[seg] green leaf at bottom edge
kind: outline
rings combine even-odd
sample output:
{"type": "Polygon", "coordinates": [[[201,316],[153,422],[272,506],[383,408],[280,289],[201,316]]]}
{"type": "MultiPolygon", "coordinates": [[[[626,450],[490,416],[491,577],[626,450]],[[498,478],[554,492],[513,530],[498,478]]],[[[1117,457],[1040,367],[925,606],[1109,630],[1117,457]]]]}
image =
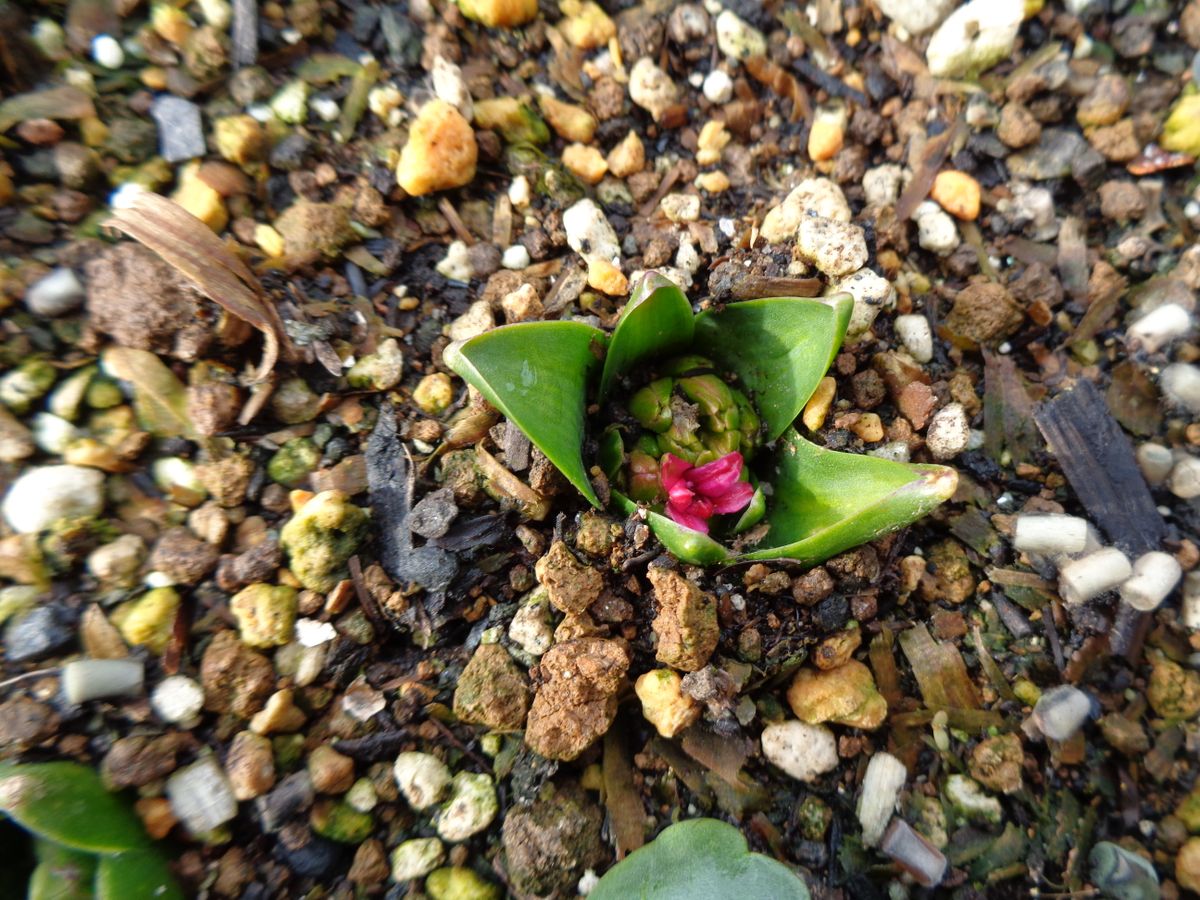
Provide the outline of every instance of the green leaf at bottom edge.
{"type": "Polygon", "coordinates": [[[457,345],[451,344],[444,353],[446,364],[477,389],[530,439],[579,491],[596,507],[601,506],[588,478],[582,455],[588,374],[597,366],[605,340],[604,332],[580,322],[557,321],[524,323],[499,327],[457,345]]]}
{"type": "Polygon", "coordinates": [[[144,898],[148,900],[183,900],[184,895],[164,859],[156,850],[132,851],[111,856],[100,857],[95,880],[95,900],[129,900],[133,898],[144,898]]]}
{"type": "Polygon", "coordinates": [[[737,898],[741,900],[809,900],[810,894],[804,882],[783,864],[761,854],[749,852],[746,840],[734,826],[715,819],[695,819],[677,823],[667,828],[651,843],[635,851],[604,875],[589,896],[593,900],[697,900],[701,898],[737,898]]]}
{"type": "Polygon", "coordinates": [[[75,762],[57,761],[44,763],[0,764],[0,809],[33,834],[69,848],[98,853],[110,853],[146,848],[150,843],[140,821],[124,801],[105,790],[95,770],[75,762]]]}
{"type": "Polygon", "coordinates": [[[740,560],[785,559],[815,565],[841,552],[866,543],[921,518],[953,494],[957,484],[957,472],[952,468],[936,465],[906,464],[870,456],[826,450],[802,438],[794,429],[789,429],[783,436],[770,473],[763,479],[772,485],[773,494],[768,515],[771,528],[766,538],[773,544],[739,556],[740,560]]]}
{"type": "Polygon", "coordinates": [[[29,879],[26,900],[91,900],[94,896],[93,889],[97,860],[92,854],[70,849],[46,840],[38,840],[36,850],[38,863],[29,879]]]}
{"type": "Polygon", "coordinates": [[[728,562],[732,559],[727,549],[707,535],[678,524],[668,517],[641,507],[631,499],[614,490],[611,497],[625,515],[643,514],[646,523],[657,538],[669,552],[681,561],[697,565],[709,565],[728,562]]]}

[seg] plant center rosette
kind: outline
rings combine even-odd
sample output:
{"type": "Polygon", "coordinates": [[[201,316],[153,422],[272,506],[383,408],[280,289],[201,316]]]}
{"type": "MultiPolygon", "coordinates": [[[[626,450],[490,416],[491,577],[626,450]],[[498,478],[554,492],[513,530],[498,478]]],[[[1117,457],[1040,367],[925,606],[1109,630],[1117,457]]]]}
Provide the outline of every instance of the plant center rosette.
{"type": "Polygon", "coordinates": [[[789,560],[812,565],[917,520],[953,494],[958,479],[954,470],[944,466],[901,463],[872,456],[827,450],[807,440],[792,426],[830,365],[844,337],[854,301],[847,294],[824,299],[774,298],[745,301],[695,314],[683,292],[666,278],[651,272],[640,281],[611,335],[580,321],[534,322],[503,326],[446,349],[446,363],[518,426],[593,506],[602,506],[591,478],[608,477],[612,504],[626,515],[640,516],[673,555],[693,564],[724,564],[753,560],[789,560]],[[584,460],[589,431],[599,449],[596,460],[584,460]],[[589,422],[588,409],[600,412],[589,422]]]}

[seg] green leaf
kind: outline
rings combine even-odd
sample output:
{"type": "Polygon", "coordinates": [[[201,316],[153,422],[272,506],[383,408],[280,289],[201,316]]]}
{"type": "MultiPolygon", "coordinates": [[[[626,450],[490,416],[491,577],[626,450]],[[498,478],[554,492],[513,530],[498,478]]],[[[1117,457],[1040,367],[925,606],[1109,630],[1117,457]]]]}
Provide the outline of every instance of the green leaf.
{"type": "MultiPolygon", "coordinates": [[[[678,524],[668,517],[650,510],[645,510],[645,522],[666,549],[681,561],[697,565],[709,565],[732,561],[728,550],[707,535],[678,524]]],[[[629,498],[614,490],[612,494],[613,500],[626,515],[633,515],[638,512],[640,506],[629,498]]]]}
{"type": "Polygon", "coordinates": [[[616,379],[640,363],[655,358],[663,360],[673,353],[687,348],[692,340],[695,326],[691,306],[684,293],[675,283],[655,272],[649,272],[639,282],[623,312],[610,340],[597,396],[601,402],[606,398],[616,379]]]}
{"type": "Polygon", "coordinates": [[[0,763],[0,810],[35,835],[73,849],[99,853],[112,853],[145,848],[150,843],[138,818],[120,798],[108,792],[93,769],[77,763],[61,761],[55,762],[22,764],[0,763]]]}
{"type": "Polygon", "coordinates": [[[103,353],[102,362],[104,370],[114,378],[128,382],[133,386],[135,408],[140,424],[151,433],[160,437],[182,436],[189,437],[194,436],[195,430],[188,413],[185,387],[169,368],[152,352],[124,347],[111,347],[103,353]]]}
{"type": "Polygon", "coordinates": [[[721,310],[705,311],[696,317],[693,349],[736,373],[744,386],[752,392],[756,408],[767,426],[767,440],[773,440],[783,433],[800,413],[832,362],[842,342],[854,303],[846,293],[823,300],[792,298],[771,298],[734,303],[721,310]]]}
{"type": "Polygon", "coordinates": [[[695,819],[677,823],[667,828],[651,843],[635,851],[608,871],[589,895],[590,900],[696,900],[702,898],[735,898],[739,900],[809,900],[810,894],[804,882],[784,865],[763,855],[749,852],[745,839],[734,826],[714,819],[695,819]]]}
{"type": "Polygon", "coordinates": [[[36,849],[38,864],[28,881],[27,900],[92,900],[97,858],[93,855],[70,849],[49,841],[39,840],[36,849]]]}
{"type": "Polygon", "coordinates": [[[763,479],[774,487],[768,517],[771,527],[767,537],[773,545],[740,556],[746,560],[789,559],[814,565],[836,554],[891,532],[920,518],[954,494],[958,473],[945,466],[904,464],[871,456],[830,451],[810,443],[793,429],[786,432],[772,466],[773,471],[763,479]]]}
{"type": "Polygon", "coordinates": [[[761,487],[757,487],[749,503],[735,524],[732,529],[733,534],[740,534],[748,530],[759,522],[766,513],[766,497],[761,487]]]}
{"type": "Polygon", "coordinates": [[[445,363],[477,389],[530,439],[581,493],[596,507],[601,506],[589,481],[582,455],[587,385],[591,371],[597,365],[606,337],[599,329],[577,322],[530,322],[500,327],[445,350],[445,363]]]}
{"type": "Polygon", "coordinates": [[[131,898],[151,898],[155,900],[183,900],[184,895],[164,859],[155,849],[129,852],[100,858],[95,881],[95,900],[127,900],[131,898]]]}

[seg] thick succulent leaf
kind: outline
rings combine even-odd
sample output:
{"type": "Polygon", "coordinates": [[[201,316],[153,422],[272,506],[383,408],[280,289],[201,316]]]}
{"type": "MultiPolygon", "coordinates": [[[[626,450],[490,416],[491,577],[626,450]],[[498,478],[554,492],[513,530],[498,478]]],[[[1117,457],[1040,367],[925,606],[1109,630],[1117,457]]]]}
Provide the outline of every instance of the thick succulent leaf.
{"type": "MultiPolygon", "coordinates": [[[[657,538],[670,553],[682,561],[696,565],[711,565],[730,561],[731,556],[727,549],[707,535],[680,525],[665,515],[647,510],[645,514],[645,522],[657,538]]],[[[626,515],[633,515],[639,510],[638,504],[618,492],[612,491],[613,500],[626,515]]]]}
{"type": "Polygon", "coordinates": [[[122,853],[117,855],[100,857],[95,880],[95,900],[127,900],[131,898],[153,898],[157,900],[183,900],[184,895],[162,856],[155,849],[122,853]]]}
{"type": "Polygon", "coordinates": [[[850,295],[841,294],[822,300],[795,298],[771,298],[734,303],[720,310],[705,311],[696,317],[694,350],[711,358],[720,365],[736,373],[744,386],[752,392],[755,404],[767,428],[767,440],[774,440],[789,427],[802,410],[832,362],[843,340],[853,306],[850,295]]]}
{"type": "Polygon", "coordinates": [[[56,762],[21,764],[0,764],[0,813],[5,813],[35,835],[73,849],[97,853],[113,853],[148,847],[149,840],[136,816],[122,799],[108,792],[93,769],[76,763],[62,761],[56,762]]]}
{"type": "Polygon", "coordinates": [[[655,272],[649,272],[639,282],[625,308],[610,340],[597,396],[603,402],[617,378],[643,361],[666,357],[689,346],[694,334],[694,319],[691,306],[684,293],[675,283],[655,272]]]}
{"type": "Polygon", "coordinates": [[[766,539],[772,544],[739,557],[743,559],[787,559],[812,565],[915,521],[949,498],[957,487],[957,472],[945,466],[904,464],[867,455],[849,454],[823,449],[802,438],[795,430],[786,431],[770,472],[764,477],[774,488],[768,517],[771,527],[766,539]]]}
{"type": "Polygon", "coordinates": [[[605,336],[600,330],[578,322],[533,322],[501,327],[446,349],[444,359],[450,367],[478,390],[529,438],[580,492],[595,506],[601,506],[589,481],[582,455],[587,383],[603,351],[605,336]]]}
{"type": "Polygon", "coordinates": [[[810,894],[804,882],[784,865],[763,855],[749,852],[743,835],[733,826],[715,819],[695,819],[677,823],[667,828],[651,843],[635,851],[607,872],[588,896],[593,900],[693,900],[701,898],[736,898],[740,900],[809,900],[810,894]]]}
{"type": "Polygon", "coordinates": [[[29,880],[26,900],[90,900],[94,896],[93,889],[97,858],[91,854],[69,849],[49,841],[39,840],[36,849],[38,863],[29,880]]]}
{"type": "Polygon", "coordinates": [[[741,534],[760,522],[766,511],[766,499],[765,494],[761,487],[757,487],[750,502],[735,524],[732,530],[734,534],[741,534]]]}

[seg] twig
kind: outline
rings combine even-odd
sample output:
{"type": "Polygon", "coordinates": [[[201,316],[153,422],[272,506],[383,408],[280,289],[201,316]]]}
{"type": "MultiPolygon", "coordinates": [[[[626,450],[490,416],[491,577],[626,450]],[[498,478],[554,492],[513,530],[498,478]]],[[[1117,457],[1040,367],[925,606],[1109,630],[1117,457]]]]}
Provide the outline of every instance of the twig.
{"type": "Polygon", "coordinates": [[[58,666],[46,669],[37,670],[10,678],[0,683],[0,690],[4,690],[23,681],[45,676],[51,676],[59,674],[60,670],[58,666]]]}
{"type": "Polygon", "coordinates": [[[438,200],[438,208],[446,218],[459,240],[471,247],[476,241],[462,221],[454,207],[447,198],[443,197],[438,200]]]}

